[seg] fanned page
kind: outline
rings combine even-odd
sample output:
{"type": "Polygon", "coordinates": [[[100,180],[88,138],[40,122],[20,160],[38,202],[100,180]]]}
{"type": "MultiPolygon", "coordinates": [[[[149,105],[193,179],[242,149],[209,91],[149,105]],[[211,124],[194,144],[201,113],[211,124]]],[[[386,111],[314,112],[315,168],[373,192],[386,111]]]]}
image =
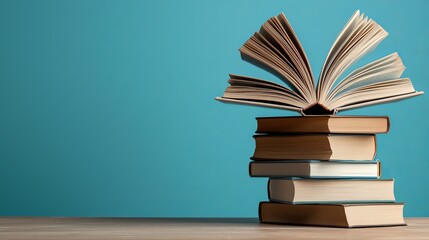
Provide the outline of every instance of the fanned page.
{"type": "Polygon", "coordinates": [[[376,47],[388,34],[383,28],[374,21],[365,16],[358,10],[353,15],[338,36],[328,54],[321,71],[318,83],[316,88],[308,59],[293,29],[284,14],[273,17],[263,24],[259,32],[255,33],[240,49],[242,58],[278,76],[287,86],[260,79],[237,75],[230,75],[229,85],[222,96],[215,99],[227,103],[234,103],[267,107],[298,111],[302,114],[334,114],[339,111],[360,107],[405,99],[423,94],[415,90],[409,78],[400,78],[405,69],[401,59],[398,54],[394,53],[379,59],[359,68],[340,80],[340,76],[353,64],[376,47]]]}
{"type": "Polygon", "coordinates": [[[274,108],[279,109],[296,111],[301,113],[302,109],[300,108],[290,106],[286,105],[282,105],[275,103],[271,103],[254,101],[238,99],[228,98],[220,97],[216,97],[215,99],[222,102],[227,103],[234,104],[247,105],[263,107],[270,108],[274,108]]]}
{"type": "Polygon", "coordinates": [[[399,79],[405,69],[405,67],[397,53],[392,54],[366,65],[354,71],[343,79],[331,92],[325,102],[325,106],[330,109],[344,110],[359,107],[402,99],[423,94],[423,92],[416,92],[409,78],[399,79]]]}
{"type": "Polygon", "coordinates": [[[389,55],[364,66],[354,71],[344,78],[329,94],[326,101],[327,102],[331,101],[335,96],[340,94],[345,91],[368,84],[379,82],[388,79],[395,79],[400,77],[405,69],[405,67],[402,62],[402,61],[397,53],[394,53],[389,55]]]}
{"type": "Polygon", "coordinates": [[[304,99],[307,105],[311,104],[316,101],[316,95],[314,87],[314,81],[308,60],[298,39],[287,19],[283,13],[277,17],[273,17],[263,24],[259,32],[255,33],[240,49],[241,54],[243,59],[263,68],[273,73],[278,76],[304,99]]]}
{"type": "Polygon", "coordinates": [[[410,93],[409,93],[401,95],[397,95],[389,97],[379,99],[375,99],[368,101],[354,104],[337,108],[337,111],[342,111],[351,109],[356,108],[368,106],[377,104],[393,102],[403,100],[409,98],[418,96],[423,94],[425,93],[421,91],[417,92],[418,91],[410,93]]]}
{"type": "Polygon", "coordinates": [[[216,99],[224,102],[245,104],[279,108],[298,111],[306,106],[302,97],[284,86],[271,82],[263,80],[244,76],[232,75],[231,73],[229,82],[230,86],[226,89],[222,98],[218,98],[216,99]]]}
{"type": "Polygon", "coordinates": [[[350,66],[377,46],[388,34],[383,28],[372,20],[366,17],[358,11],[357,11],[340,34],[330,51],[321,72],[318,84],[318,100],[321,105],[324,105],[328,94],[342,73],[350,67],[350,66]]]}
{"type": "Polygon", "coordinates": [[[400,79],[397,79],[379,82],[362,86],[349,91],[335,98],[330,104],[325,106],[330,109],[335,109],[353,104],[367,102],[374,100],[387,98],[395,96],[403,95],[416,92],[415,91],[411,82],[409,78],[404,78],[400,79]]]}

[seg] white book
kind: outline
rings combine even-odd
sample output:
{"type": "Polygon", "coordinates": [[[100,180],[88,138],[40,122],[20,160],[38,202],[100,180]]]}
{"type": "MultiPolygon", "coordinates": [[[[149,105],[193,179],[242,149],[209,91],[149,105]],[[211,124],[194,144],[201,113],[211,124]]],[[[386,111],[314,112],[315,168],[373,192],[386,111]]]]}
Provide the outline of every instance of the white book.
{"type": "Polygon", "coordinates": [[[379,161],[372,162],[364,161],[333,161],[329,162],[313,161],[298,161],[294,162],[288,161],[275,161],[271,162],[253,161],[249,165],[249,175],[252,177],[268,177],[272,178],[277,177],[291,177],[314,178],[379,178],[381,173],[381,165],[379,161]]]}

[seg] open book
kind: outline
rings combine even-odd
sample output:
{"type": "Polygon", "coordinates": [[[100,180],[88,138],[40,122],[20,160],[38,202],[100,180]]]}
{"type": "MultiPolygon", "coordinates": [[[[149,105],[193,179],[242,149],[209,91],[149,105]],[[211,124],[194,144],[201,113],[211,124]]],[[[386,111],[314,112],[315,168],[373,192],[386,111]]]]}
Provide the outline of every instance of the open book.
{"type": "Polygon", "coordinates": [[[377,60],[355,70],[342,79],[339,78],[350,66],[377,46],[388,34],[380,25],[357,10],[353,15],[339,35],[330,50],[321,71],[319,79],[316,85],[307,57],[295,33],[286,17],[283,13],[276,17],[270,18],[240,49],[241,55],[243,59],[272,73],[279,77],[288,87],[270,81],[243,76],[230,74],[229,85],[222,96],[215,99],[223,102],[244,104],[285,109],[298,111],[305,115],[334,114],[338,111],[399,100],[424,94],[415,90],[409,78],[400,78],[405,68],[398,54],[394,53],[377,60]]]}

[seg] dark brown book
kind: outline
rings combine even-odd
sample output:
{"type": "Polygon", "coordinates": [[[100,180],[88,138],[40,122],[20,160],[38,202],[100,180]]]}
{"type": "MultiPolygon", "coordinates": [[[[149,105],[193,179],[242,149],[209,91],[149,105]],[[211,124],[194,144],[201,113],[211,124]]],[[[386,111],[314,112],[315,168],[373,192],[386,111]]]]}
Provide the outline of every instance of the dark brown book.
{"type": "Polygon", "coordinates": [[[376,153],[376,140],[375,135],[341,135],[319,134],[307,134],[305,135],[255,135],[256,146],[254,154],[251,159],[259,161],[260,160],[373,160],[376,153]]]}
{"type": "Polygon", "coordinates": [[[256,118],[257,122],[257,129],[256,133],[333,133],[356,134],[368,134],[387,133],[390,127],[389,118],[386,116],[341,116],[332,115],[328,116],[307,116],[303,117],[299,116],[295,117],[262,117],[256,118]]]}
{"type": "Polygon", "coordinates": [[[293,179],[271,178],[268,183],[268,194],[270,201],[288,203],[298,204],[333,203],[352,203],[385,202],[395,202],[394,189],[394,180],[392,179],[385,180],[365,179],[293,179]]]}
{"type": "Polygon", "coordinates": [[[287,224],[298,225],[309,225],[320,226],[341,227],[348,228],[361,227],[394,226],[406,225],[403,216],[404,203],[381,203],[359,204],[332,204],[328,205],[324,204],[298,205],[268,202],[261,202],[259,205],[259,218],[261,223],[287,224]]]}

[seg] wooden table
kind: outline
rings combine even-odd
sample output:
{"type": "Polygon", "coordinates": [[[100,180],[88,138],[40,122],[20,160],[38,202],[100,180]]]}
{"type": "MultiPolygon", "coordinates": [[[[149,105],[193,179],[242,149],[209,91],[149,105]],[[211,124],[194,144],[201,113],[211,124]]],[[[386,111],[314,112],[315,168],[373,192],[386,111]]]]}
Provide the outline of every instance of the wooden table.
{"type": "Polygon", "coordinates": [[[137,218],[50,218],[18,217],[2,217],[0,221],[0,240],[35,239],[42,239],[46,240],[55,239],[63,240],[74,239],[101,239],[105,240],[112,239],[360,239],[388,239],[392,240],[401,239],[413,240],[422,239],[429,239],[429,218],[413,218],[405,219],[409,226],[349,229],[314,227],[259,224],[257,219],[242,218],[238,219],[159,219],[137,218]]]}

